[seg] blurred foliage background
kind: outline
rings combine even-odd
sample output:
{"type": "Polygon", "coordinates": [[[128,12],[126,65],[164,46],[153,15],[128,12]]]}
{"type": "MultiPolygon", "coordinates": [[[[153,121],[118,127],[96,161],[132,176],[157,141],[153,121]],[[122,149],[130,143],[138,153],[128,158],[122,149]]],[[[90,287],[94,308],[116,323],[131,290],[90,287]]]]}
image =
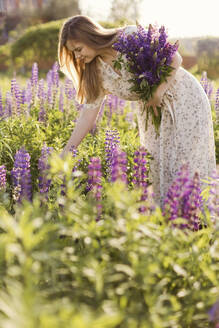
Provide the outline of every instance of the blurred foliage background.
{"type": "MultiPolygon", "coordinates": [[[[57,51],[58,33],[61,26],[66,18],[78,14],[92,15],[91,9],[82,9],[81,0],[64,0],[60,2],[59,0],[35,0],[34,2],[26,0],[15,0],[13,1],[1,0],[0,15],[0,71],[9,73],[18,72],[25,75],[32,65],[34,61],[38,62],[40,71],[47,71],[57,59],[57,51]]],[[[193,38],[179,38],[180,44],[179,51],[183,57],[183,66],[187,69],[192,69],[193,74],[201,74],[202,71],[206,71],[210,79],[219,79],[219,37],[195,37],[193,38]]],[[[104,21],[99,21],[100,24],[107,28],[129,24],[134,24],[140,15],[140,5],[143,0],[112,0],[111,8],[109,12],[108,19],[104,21]]],[[[173,43],[176,39],[170,39],[173,43]]]]}

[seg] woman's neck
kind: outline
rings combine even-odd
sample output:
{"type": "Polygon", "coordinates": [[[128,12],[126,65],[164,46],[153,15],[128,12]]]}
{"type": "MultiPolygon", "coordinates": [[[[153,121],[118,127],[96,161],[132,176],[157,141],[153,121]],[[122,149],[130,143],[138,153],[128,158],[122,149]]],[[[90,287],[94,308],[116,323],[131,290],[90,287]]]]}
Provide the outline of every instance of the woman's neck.
{"type": "Polygon", "coordinates": [[[106,50],[101,53],[103,54],[100,54],[101,57],[105,62],[112,63],[113,60],[116,59],[117,53],[117,51],[112,48],[106,48],[108,49],[104,49],[106,50]]]}

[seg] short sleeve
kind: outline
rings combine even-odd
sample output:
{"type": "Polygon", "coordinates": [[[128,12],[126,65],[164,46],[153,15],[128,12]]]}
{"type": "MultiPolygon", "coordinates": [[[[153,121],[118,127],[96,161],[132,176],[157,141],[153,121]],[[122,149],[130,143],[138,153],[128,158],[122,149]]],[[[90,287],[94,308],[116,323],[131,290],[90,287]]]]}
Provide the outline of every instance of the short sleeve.
{"type": "Polygon", "coordinates": [[[106,95],[103,90],[102,88],[100,91],[100,93],[98,97],[97,97],[95,101],[91,103],[87,103],[87,102],[86,98],[83,104],[83,108],[89,109],[93,109],[100,108],[103,103],[104,99],[105,101],[106,95]]]}

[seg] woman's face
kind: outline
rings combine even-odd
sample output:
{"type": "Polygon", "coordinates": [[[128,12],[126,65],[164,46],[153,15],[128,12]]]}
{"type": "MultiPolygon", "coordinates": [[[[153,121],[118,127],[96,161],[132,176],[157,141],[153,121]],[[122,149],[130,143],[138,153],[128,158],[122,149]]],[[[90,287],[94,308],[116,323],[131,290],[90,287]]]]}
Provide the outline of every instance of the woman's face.
{"type": "Polygon", "coordinates": [[[69,51],[73,51],[76,58],[85,63],[90,63],[97,55],[96,51],[83,43],[79,41],[69,40],[67,40],[66,45],[69,51]]]}

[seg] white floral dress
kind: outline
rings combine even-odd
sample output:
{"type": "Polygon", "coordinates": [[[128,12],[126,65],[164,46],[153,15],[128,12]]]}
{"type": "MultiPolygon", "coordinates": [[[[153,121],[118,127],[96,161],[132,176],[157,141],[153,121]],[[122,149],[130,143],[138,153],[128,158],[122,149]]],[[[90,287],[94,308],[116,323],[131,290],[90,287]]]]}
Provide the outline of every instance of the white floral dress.
{"type": "MultiPolygon", "coordinates": [[[[84,105],[90,108],[96,108],[100,106],[107,94],[112,94],[129,101],[137,101],[136,112],[140,138],[140,143],[146,148],[153,158],[150,163],[150,167],[149,178],[152,183],[155,199],[158,205],[162,205],[164,199],[169,187],[183,163],[188,163],[192,175],[196,171],[198,171],[202,180],[211,175],[216,168],[215,149],[211,108],[209,101],[202,87],[195,77],[187,71],[181,67],[177,70],[175,78],[165,93],[163,97],[162,119],[160,129],[160,135],[157,137],[149,115],[148,129],[145,132],[145,112],[141,115],[142,103],[134,93],[130,92],[130,83],[131,73],[127,72],[122,65],[121,76],[115,72],[111,66],[99,57],[99,64],[98,68],[102,79],[102,84],[101,93],[94,103],[84,105]]],[[[131,25],[124,28],[127,33],[136,31],[136,25],[131,25]]]]}

